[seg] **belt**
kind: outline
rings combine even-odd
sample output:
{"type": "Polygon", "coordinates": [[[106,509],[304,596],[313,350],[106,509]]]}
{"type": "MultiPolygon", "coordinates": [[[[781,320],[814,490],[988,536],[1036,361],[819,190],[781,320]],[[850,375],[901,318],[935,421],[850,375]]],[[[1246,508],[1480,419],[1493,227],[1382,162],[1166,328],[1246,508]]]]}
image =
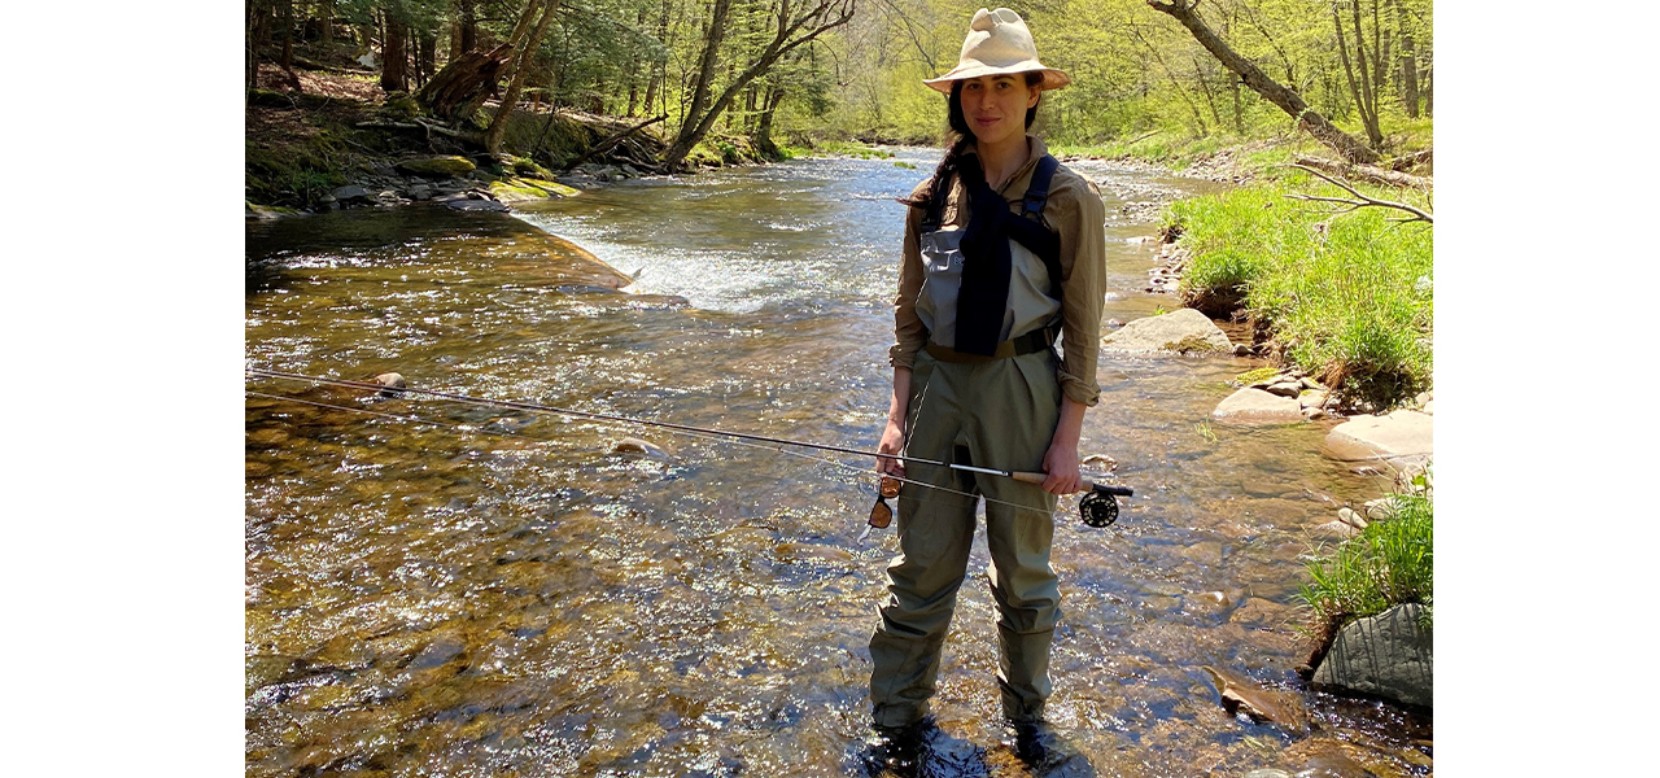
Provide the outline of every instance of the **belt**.
{"type": "Polygon", "coordinates": [[[953,363],[980,363],[1043,351],[1050,350],[1059,332],[1059,327],[1050,326],[1031,331],[999,344],[992,355],[970,354],[936,344],[930,340],[926,342],[925,349],[929,355],[939,361],[953,363]]]}

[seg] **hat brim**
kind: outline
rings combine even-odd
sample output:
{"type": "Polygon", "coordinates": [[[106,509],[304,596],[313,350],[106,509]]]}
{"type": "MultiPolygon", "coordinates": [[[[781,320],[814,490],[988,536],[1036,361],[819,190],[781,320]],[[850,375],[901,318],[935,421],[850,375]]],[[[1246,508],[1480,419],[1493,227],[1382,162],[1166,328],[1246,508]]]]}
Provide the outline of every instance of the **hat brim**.
{"type": "Polygon", "coordinates": [[[1015,74],[1039,71],[1043,72],[1044,78],[1036,87],[1039,91],[1063,88],[1071,83],[1071,77],[1063,71],[1045,66],[1040,62],[1033,61],[1009,66],[995,66],[982,63],[962,64],[940,77],[923,80],[924,84],[941,93],[950,94],[952,82],[994,75],[1015,74]]]}

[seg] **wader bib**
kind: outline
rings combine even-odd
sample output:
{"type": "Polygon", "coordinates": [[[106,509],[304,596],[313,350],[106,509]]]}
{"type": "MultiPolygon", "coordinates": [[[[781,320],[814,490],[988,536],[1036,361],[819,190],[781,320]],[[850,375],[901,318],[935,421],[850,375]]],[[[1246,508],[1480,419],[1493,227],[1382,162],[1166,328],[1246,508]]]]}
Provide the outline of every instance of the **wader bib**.
{"type": "MultiPolygon", "coordinates": [[[[962,278],[961,228],[940,228],[940,211],[931,209],[919,238],[927,276],[917,303],[918,314],[929,331],[929,341],[913,365],[905,453],[925,459],[992,468],[1039,471],[1058,422],[1062,395],[1056,372],[1060,361],[1052,349],[1060,307],[1058,243],[1043,256],[1010,238],[1010,276],[1000,342],[989,357],[956,351],[957,292],[962,278]]],[[[929,712],[958,590],[963,583],[976,521],[976,498],[906,483],[900,491],[897,524],[900,551],[887,568],[890,595],[871,641],[873,715],[877,726],[898,727],[917,721],[929,712]]],[[[908,461],[907,476],[921,483],[986,496],[987,541],[991,558],[989,581],[999,613],[997,624],[1001,650],[997,677],[1005,716],[1016,721],[1041,719],[1051,688],[1048,669],[1052,633],[1060,616],[1058,584],[1049,560],[1056,496],[1012,479],[908,461]]],[[[1055,160],[1045,156],[1033,177],[1021,218],[1040,218],[1055,160]]]]}

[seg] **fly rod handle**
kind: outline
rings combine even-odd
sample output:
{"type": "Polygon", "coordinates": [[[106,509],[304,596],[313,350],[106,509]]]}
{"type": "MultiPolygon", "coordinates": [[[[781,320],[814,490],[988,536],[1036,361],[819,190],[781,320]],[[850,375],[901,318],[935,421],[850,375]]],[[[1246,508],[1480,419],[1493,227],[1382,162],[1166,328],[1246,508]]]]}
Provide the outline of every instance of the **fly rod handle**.
{"type": "MultiPolygon", "coordinates": [[[[1118,496],[1133,496],[1133,490],[1127,487],[1113,486],[1096,483],[1086,479],[1082,482],[1086,488],[1082,491],[1095,491],[1118,496]]],[[[1042,472],[1032,472],[1014,471],[1009,476],[1018,481],[1037,485],[1041,485],[1047,479],[1047,474],[1042,472]]]]}

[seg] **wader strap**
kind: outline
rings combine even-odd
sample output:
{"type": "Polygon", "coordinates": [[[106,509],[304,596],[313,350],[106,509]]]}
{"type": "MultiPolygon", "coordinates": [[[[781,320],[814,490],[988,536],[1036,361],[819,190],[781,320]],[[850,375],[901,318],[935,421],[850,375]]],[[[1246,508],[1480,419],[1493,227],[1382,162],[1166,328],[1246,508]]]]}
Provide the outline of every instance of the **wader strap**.
{"type": "Polygon", "coordinates": [[[1058,323],[1050,325],[1000,343],[993,354],[989,356],[965,353],[937,344],[930,340],[925,345],[925,350],[938,361],[953,363],[981,363],[1023,355],[1051,349],[1060,331],[1058,323]]]}

